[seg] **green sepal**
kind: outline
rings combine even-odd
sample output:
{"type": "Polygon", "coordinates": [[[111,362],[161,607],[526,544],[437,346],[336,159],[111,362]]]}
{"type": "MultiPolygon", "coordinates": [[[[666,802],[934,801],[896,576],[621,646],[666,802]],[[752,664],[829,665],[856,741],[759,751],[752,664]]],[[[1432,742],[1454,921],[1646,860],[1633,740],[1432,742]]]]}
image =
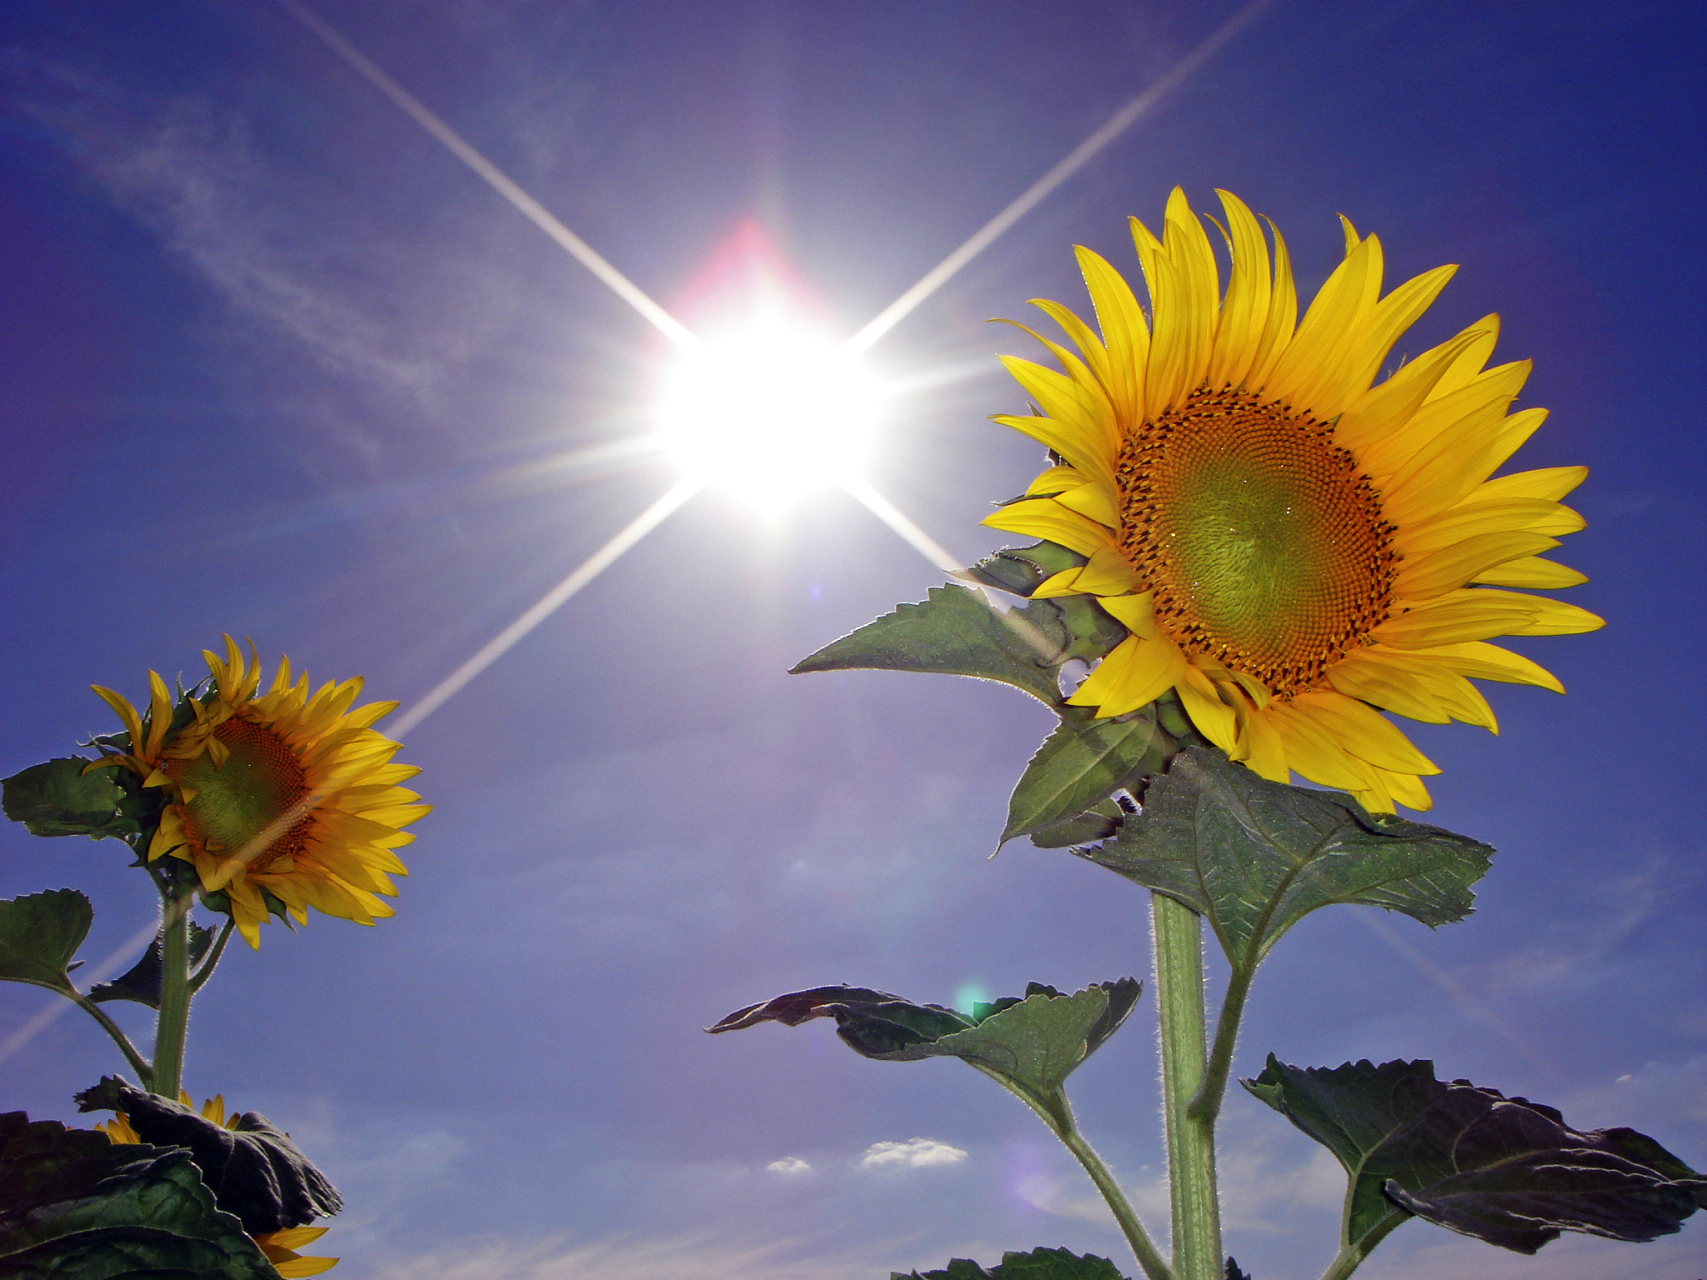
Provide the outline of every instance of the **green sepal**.
{"type": "Polygon", "coordinates": [[[1174,756],[1166,772],[1149,781],[1141,815],[1126,819],[1114,840],[1075,852],[1150,889],[1168,895],[1207,918],[1234,968],[1252,969],[1292,925],[1309,912],[1336,902],[1372,905],[1403,913],[1431,927],[1464,919],[1474,907],[1471,886],[1486,872],[1494,850],[1470,838],[1384,814],[1370,814],[1344,793],[1290,786],[1265,780],[1214,749],[1193,748],[1174,756]]]}
{"type": "Polygon", "coordinates": [[[1305,1069],[1282,1064],[1271,1053],[1263,1073],[1243,1086],[1333,1153],[1350,1178],[1342,1226],[1342,1246],[1374,1242],[1412,1215],[1514,1251],[1530,1255],[1568,1229],[1624,1241],[1646,1241],[1675,1231],[1707,1198],[1707,1181],[1648,1136],[1624,1128],[1575,1132],[1554,1109],[1462,1081],[1438,1082],[1431,1061],[1345,1064],[1335,1069],[1305,1069]]]}
{"type": "MultiPolygon", "coordinates": [[[[162,972],[162,938],[158,933],[151,946],[129,971],[112,981],[96,984],[86,995],[92,1002],[131,1001],[158,1011],[162,972]]],[[[218,932],[214,929],[206,928],[190,920],[189,965],[193,969],[200,964],[218,932]]]]}
{"type": "Polygon", "coordinates": [[[1176,743],[1158,727],[1153,703],[1129,716],[1098,720],[1091,712],[1075,707],[1061,707],[1062,722],[1033,756],[1010,798],[1007,818],[1000,841],[1041,831],[1077,817],[1120,790],[1138,786],[1141,780],[1159,771],[1176,748],[1176,743]]]}
{"type": "Polygon", "coordinates": [[[144,1142],[187,1148],[222,1211],[235,1215],[249,1233],[256,1235],[309,1224],[319,1217],[335,1215],[343,1206],[336,1189],[281,1130],[256,1113],[239,1113],[229,1128],[215,1124],[181,1103],[139,1090],[121,1078],[104,1077],[98,1085],[74,1096],[80,1111],[112,1110],[124,1113],[132,1128],[144,1142]]]}
{"type": "Polygon", "coordinates": [[[1084,565],[1088,558],[1052,542],[1043,541],[1029,547],[1003,549],[980,561],[959,575],[968,581],[995,588],[1017,596],[1030,597],[1038,586],[1056,573],[1084,565]]]}
{"type": "Polygon", "coordinates": [[[1109,1259],[1094,1255],[1076,1255],[1066,1249],[1039,1248],[1025,1253],[1007,1252],[1000,1263],[988,1270],[970,1259],[952,1259],[945,1269],[923,1272],[891,1273],[891,1280],[1124,1280],[1123,1275],[1109,1259]]]}
{"type": "Polygon", "coordinates": [[[6,817],[24,824],[33,835],[44,836],[81,836],[124,839],[139,834],[136,790],[121,786],[112,767],[86,771],[92,760],[75,757],[53,759],[30,767],[0,782],[0,805],[6,817]]]}
{"type": "Polygon", "coordinates": [[[233,1215],[219,1210],[188,1150],[113,1143],[100,1132],[68,1129],[52,1121],[30,1122],[23,1112],[0,1115],[0,1274],[11,1280],[278,1280],[278,1274],[233,1215]]]}
{"type": "Polygon", "coordinates": [[[93,914],[89,899],[80,891],[58,888],[0,902],[0,979],[42,986],[74,997],[78,994],[69,976],[75,954],[89,931],[93,914]]]}
{"type": "Polygon", "coordinates": [[[1061,1088],[1068,1076],[1122,1024],[1140,996],[1141,984],[1130,978],[1092,985],[1070,996],[1042,984],[1029,983],[1024,997],[1011,997],[975,1007],[971,1016],[937,1005],[920,1005],[877,990],[840,986],[790,993],[734,1012],[707,1030],[715,1034],[773,1021],[793,1026],[818,1017],[835,1017],[840,1038],[862,1056],[885,1061],[910,1061],[936,1057],[957,1057],[994,1078],[1063,1129],[1072,1127],[1061,1088]]]}
{"type": "Polygon", "coordinates": [[[1101,656],[1127,635],[1121,625],[1086,597],[1042,600],[1002,613],[992,608],[977,591],[954,583],[930,589],[925,602],[904,605],[801,660],[791,673],[857,669],[879,669],[960,675],[1011,684],[1055,709],[1061,702],[1058,668],[1071,659],[1088,661],[1101,656]]]}

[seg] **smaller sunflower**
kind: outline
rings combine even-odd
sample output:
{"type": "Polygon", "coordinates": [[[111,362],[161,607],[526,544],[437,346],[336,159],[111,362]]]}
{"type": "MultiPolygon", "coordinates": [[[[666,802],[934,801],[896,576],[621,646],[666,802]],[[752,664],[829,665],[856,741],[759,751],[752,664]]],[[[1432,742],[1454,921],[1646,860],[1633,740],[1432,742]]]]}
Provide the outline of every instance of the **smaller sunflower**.
{"type": "MultiPolygon", "coordinates": [[[[295,1251],[300,1247],[314,1243],[326,1233],[327,1227],[298,1226],[250,1237],[284,1280],[295,1280],[323,1273],[337,1265],[339,1258],[320,1256],[305,1256],[295,1251]]],[[[112,1120],[98,1123],[93,1128],[104,1133],[114,1145],[136,1145],[142,1141],[123,1112],[117,1112],[112,1120]]],[[[205,1100],[200,1110],[201,1117],[228,1130],[236,1127],[236,1113],[227,1118],[221,1094],[212,1099],[205,1100]]],[[[189,1093],[180,1090],[179,1100],[186,1108],[193,1107],[189,1093]]]]}
{"type": "Polygon", "coordinates": [[[307,908],[367,925],[395,913],[378,895],[396,896],[390,876],[408,874],[393,850],[414,840],[402,829],[431,810],[401,784],[420,770],[390,761],[399,746],[371,727],[398,705],[392,701],[352,708],[363,681],[328,682],[312,695],[306,672],[293,681],[288,658],[283,658],[267,693],[259,696],[261,669],[252,645],[248,662],[229,635],[224,658],[203,650],[212,678],[184,695],[176,710],[162,677],[150,671],[151,700],[145,715],[112,689],[91,686],[120,716],[130,739],[127,753],[103,747],[104,758],[91,767],[119,766],[141,776],[143,788],[161,788],[168,798],[145,854],[150,862],[168,854],[194,865],[204,893],[226,895],[232,919],[251,947],[259,947],[259,927],[273,911],[307,923],[307,908]]]}

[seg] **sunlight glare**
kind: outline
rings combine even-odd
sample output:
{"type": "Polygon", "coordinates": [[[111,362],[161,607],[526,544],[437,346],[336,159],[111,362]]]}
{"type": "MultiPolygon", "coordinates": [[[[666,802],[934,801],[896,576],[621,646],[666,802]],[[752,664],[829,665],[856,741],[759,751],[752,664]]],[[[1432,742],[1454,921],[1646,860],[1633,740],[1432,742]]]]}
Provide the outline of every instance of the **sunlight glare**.
{"type": "Polygon", "coordinates": [[[772,319],[684,354],[666,382],[660,411],[664,443],[693,478],[731,490],[758,506],[781,506],[811,489],[858,480],[871,444],[884,394],[881,384],[835,343],[802,325],[772,319]]]}

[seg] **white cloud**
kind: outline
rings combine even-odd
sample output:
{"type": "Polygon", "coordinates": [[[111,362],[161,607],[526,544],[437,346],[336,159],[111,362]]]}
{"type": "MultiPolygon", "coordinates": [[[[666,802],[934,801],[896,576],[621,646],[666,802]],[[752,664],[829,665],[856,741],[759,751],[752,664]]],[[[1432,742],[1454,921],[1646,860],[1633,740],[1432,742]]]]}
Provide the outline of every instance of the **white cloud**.
{"type": "Polygon", "coordinates": [[[967,1158],[968,1152],[944,1143],[920,1137],[916,1137],[903,1142],[888,1141],[875,1143],[864,1152],[857,1166],[862,1169],[889,1167],[919,1168],[959,1163],[967,1158]]]}
{"type": "Polygon", "coordinates": [[[811,1164],[803,1159],[793,1156],[788,1156],[770,1163],[765,1166],[768,1171],[789,1176],[794,1176],[810,1172],[812,1168],[811,1164]]]}

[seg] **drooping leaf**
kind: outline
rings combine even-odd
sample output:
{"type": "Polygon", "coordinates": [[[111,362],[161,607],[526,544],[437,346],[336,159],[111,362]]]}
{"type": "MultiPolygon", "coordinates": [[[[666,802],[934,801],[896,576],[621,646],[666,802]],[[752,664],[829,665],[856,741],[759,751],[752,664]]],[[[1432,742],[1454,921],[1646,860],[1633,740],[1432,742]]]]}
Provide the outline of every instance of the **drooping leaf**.
{"type": "Polygon", "coordinates": [[[92,908],[87,897],[75,889],[50,890],[0,902],[0,979],[30,983],[71,995],[76,991],[69,975],[73,959],[92,923],[92,908]]]}
{"type": "Polygon", "coordinates": [[[1078,854],[1154,890],[1167,894],[1208,918],[1233,965],[1254,967],[1287,929],[1309,912],[1332,903],[1368,904],[1400,912],[1432,927],[1460,920],[1470,913],[1474,898],[1470,888],[1488,869],[1491,847],[1443,829],[1367,812],[1344,793],[1295,787],[1267,781],[1213,749],[1193,748],[1174,756],[1166,772],[1148,783],[1142,815],[1125,820],[1116,839],[1078,854]]]}
{"type": "MultiPolygon", "coordinates": [[[[133,1001],[158,1010],[162,971],[162,941],[158,933],[153,943],[129,971],[112,981],[96,984],[86,995],[93,1002],[133,1001]]],[[[216,935],[216,929],[205,928],[192,920],[189,924],[190,934],[189,958],[192,968],[201,962],[216,935]]]]}
{"type": "Polygon", "coordinates": [[[24,770],[0,783],[0,806],[8,818],[23,823],[32,834],[43,836],[85,835],[94,838],[125,838],[139,832],[130,793],[116,783],[113,769],[83,772],[92,761],[81,757],[55,758],[24,770]]]}
{"type": "Polygon", "coordinates": [[[1099,719],[1077,708],[1061,707],[1062,722],[1034,755],[1012,794],[1001,842],[1071,821],[1120,790],[1161,769],[1176,745],[1156,724],[1153,704],[1128,717],[1099,719]]]}
{"type": "Polygon", "coordinates": [[[1249,1274],[1243,1271],[1230,1255],[1225,1261],[1224,1280],[1251,1280],[1249,1274]]]}
{"type": "Polygon", "coordinates": [[[237,1216],[246,1231],[256,1235],[309,1224],[316,1218],[336,1214],[343,1205],[337,1190],[287,1137],[257,1113],[241,1113],[227,1130],[174,1101],[141,1091],[120,1078],[106,1077],[98,1085],[75,1096],[81,1111],[112,1110],[124,1113],[139,1137],[146,1143],[187,1147],[220,1209],[237,1216]]]}
{"type": "Polygon", "coordinates": [[[932,588],[924,602],[904,605],[805,658],[792,669],[794,673],[855,669],[878,669],[954,674],[997,681],[1019,688],[1054,708],[1062,701],[1056,671],[1066,660],[1098,657],[1125,635],[1119,624],[1084,597],[1039,601],[1003,613],[993,609],[978,592],[956,583],[932,588]]]}
{"type": "Polygon", "coordinates": [[[937,1005],[920,1005],[869,988],[827,987],[792,993],[735,1012],[709,1029],[713,1033],[742,1029],[766,1020],[793,1026],[815,1017],[835,1017],[842,1040],[863,1056],[885,1061],[911,1061],[934,1057],[958,1057],[993,1077],[1038,1108],[1067,1124],[1061,1087],[1069,1075],[1121,1025],[1140,996],[1140,983],[1127,978],[1093,985],[1069,996],[1043,984],[1029,984],[1025,996],[977,1006],[971,1016],[937,1005]]]}
{"type": "Polygon", "coordinates": [[[970,1259],[952,1259],[945,1269],[910,1273],[892,1273],[891,1280],[1124,1280],[1123,1276],[1109,1259],[1093,1255],[1076,1255],[1066,1249],[1039,1248],[1026,1253],[1006,1252],[1001,1262],[988,1271],[970,1259]]]}
{"type": "Polygon", "coordinates": [[[1334,1153],[1352,1181],[1343,1227],[1344,1244],[1382,1236],[1410,1214],[1517,1252],[1531,1254],[1567,1230],[1627,1241],[1645,1241],[1673,1232],[1705,1201],[1707,1181],[1652,1139],[1628,1129],[1577,1131],[1567,1126],[1558,1110],[1461,1081],[1436,1081],[1430,1061],[1346,1064],[1336,1069],[1303,1069],[1282,1064],[1271,1055],[1264,1072],[1244,1086],[1334,1153]]]}
{"type": "Polygon", "coordinates": [[[0,1115],[0,1274],[11,1280],[278,1280],[278,1274],[232,1215],[218,1210],[187,1150],[146,1145],[114,1145],[102,1133],[68,1129],[52,1121],[30,1122],[23,1112],[0,1115]]]}

